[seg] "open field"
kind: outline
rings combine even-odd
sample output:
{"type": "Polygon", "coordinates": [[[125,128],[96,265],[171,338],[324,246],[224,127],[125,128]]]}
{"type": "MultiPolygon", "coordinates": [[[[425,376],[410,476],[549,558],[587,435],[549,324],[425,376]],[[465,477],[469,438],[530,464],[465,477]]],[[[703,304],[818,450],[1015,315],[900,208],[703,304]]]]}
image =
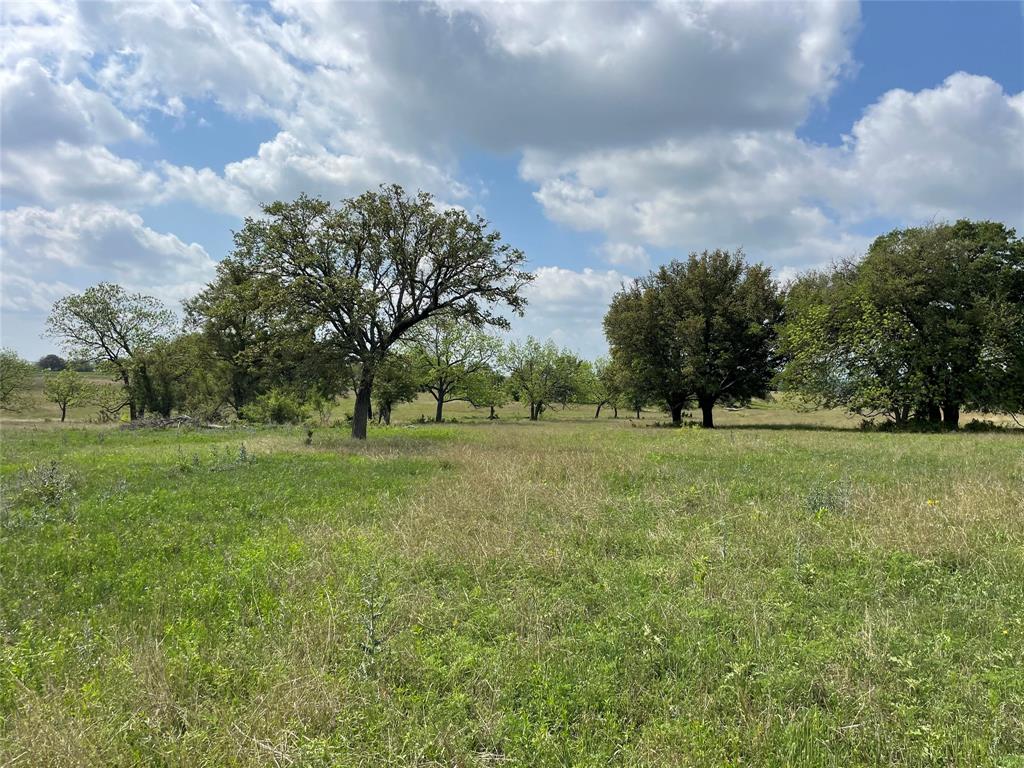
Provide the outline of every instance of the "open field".
{"type": "Polygon", "coordinates": [[[373,429],[366,445],[351,442],[345,426],[316,429],[310,446],[302,428],[136,431],[97,426],[7,422],[3,430],[2,465],[6,499],[0,518],[0,765],[787,765],[1024,766],[1024,433],[901,435],[858,432],[842,413],[798,413],[776,404],[720,415],[719,430],[649,428],[659,417],[594,421],[591,408],[556,412],[539,424],[506,414],[495,424],[457,404],[448,409],[458,424],[409,424],[433,408],[423,402],[397,408],[398,427],[373,429]]]}

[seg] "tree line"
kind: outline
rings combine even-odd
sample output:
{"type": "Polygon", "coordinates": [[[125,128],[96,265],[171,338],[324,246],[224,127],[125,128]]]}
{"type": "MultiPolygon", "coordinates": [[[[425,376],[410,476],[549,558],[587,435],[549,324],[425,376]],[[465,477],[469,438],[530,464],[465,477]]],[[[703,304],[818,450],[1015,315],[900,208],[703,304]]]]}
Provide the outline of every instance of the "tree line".
{"type": "MultiPolygon", "coordinates": [[[[434,420],[442,421],[446,403],[462,400],[496,415],[509,400],[521,401],[535,421],[551,408],[576,403],[636,413],[649,406],[661,407],[679,425],[687,408],[699,408],[702,426],[713,427],[715,405],[743,405],[780,388],[820,407],[839,407],[901,426],[918,423],[956,428],[963,409],[1013,413],[1024,411],[1024,246],[1013,230],[999,223],[962,221],[894,231],[876,239],[865,255],[779,285],[766,265],[748,262],[741,251],[708,251],[670,262],[617,292],[603,321],[611,356],[592,362],[554,344],[531,339],[507,344],[490,330],[508,328],[507,314],[522,314],[531,274],[523,269],[525,257],[480,217],[438,207],[427,193],[408,195],[396,185],[334,204],[310,196],[266,205],[260,218],[247,218],[211,283],[184,304],[184,324],[156,299],[105,282],[55,303],[46,333],[60,342],[75,364],[51,354],[38,363],[49,370],[46,395],[61,409],[100,397],[103,412],[136,418],[182,411],[206,420],[233,416],[256,421],[287,422],[328,415],[339,395],[353,393],[352,436],[365,439],[370,418],[389,424],[393,407],[426,392],[435,400],[434,420]],[[121,385],[87,388],[73,370],[95,365],[121,385]]],[[[0,355],[0,408],[17,408],[17,391],[26,374],[12,351],[0,355]]]]}
{"type": "Polygon", "coordinates": [[[704,252],[659,268],[616,294],[604,322],[614,364],[624,371],[631,391],[662,404],[678,424],[682,410],[694,403],[701,409],[703,426],[712,427],[715,404],[742,405],[775,389],[791,392],[818,407],[841,407],[870,419],[881,417],[900,428],[913,424],[956,429],[964,409],[1013,414],[1024,411],[1024,241],[1002,223],[965,221],[902,229],[877,237],[862,259],[849,259],[824,270],[810,271],[780,287],[763,264],[748,264],[741,251],[704,252]]]}

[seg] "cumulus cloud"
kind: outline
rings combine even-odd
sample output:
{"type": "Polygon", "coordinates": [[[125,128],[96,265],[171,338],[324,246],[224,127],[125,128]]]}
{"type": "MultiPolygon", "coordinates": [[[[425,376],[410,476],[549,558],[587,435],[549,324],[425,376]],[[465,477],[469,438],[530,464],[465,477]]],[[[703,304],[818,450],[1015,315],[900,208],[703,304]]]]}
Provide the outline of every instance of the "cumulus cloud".
{"type": "Polygon", "coordinates": [[[535,271],[536,279],[528,287],[526,293],[529,304],[525,317],[512,319],[513,332],[517,337],[524,338],[530,335],[540,338],[551,338],[558,344],[569,347],[587,356],[596,357],[606,350],[602,322],[611,299],[623,286],[631,283],[632,278],[615,270],[596,270],[588,268],[579,271],[558,267],[541,267],[535,271]]]}
{"type": "MultiPolygon", "coordinates": [[[[35,320],[35,327],[41,329],[43,320],[55,299],[102,280],[115,280],[131,288],[152,294],[174,306],[180,299],[192,294],[213,276],[214,262],[198,243],[185,243],[173,234],[158,232],[146,226],[139,215],[108,205],[75,204],[53,210],[36,207],[21,207],[0,213],[3,232],[2,284],[4,313],[24,313],[35,320]]],[[[26,324],[23,317],[17,325],[26,324]]]]}
{"type": "Polygon", "coordinates": [[[421,147],[436,136],[453,137],[490,149],[551,148],[563,151],[648,142],[675,136],[741,128],[771,129],[799,124],[815,100],[825,98],[850,63],[849,38],[858,20],[858,6],[849,3],[707,4],[588,3],[529,4],[447,3],[436,5],[367,4],[296,5],[285,6],[313,43],[312,51],[346,49],[345,62],[372,63],[351,82],[367,117],[406,143],[421,147]]]}
{"type": "Polygon", "coordinates": [[[1000,219],[1021,227],[1024,217],[1024,94],[1008,95],[990,78],[955,73],[938,88],[914,93],[891,91],[867,109],[841,147],[818,146],[798,138],[792,131],[715,133],[684,141],[674,140],[640,148],[624,148],[566,156],[527,151],[520,166],[521,177],[538,185],[535,197],[550,218],[579,230],[604,232],[609,238],[688,250],[741,246],[783,268],[819,263],[858,253],[866,242],[850,232],[872,216],[914,223],[935,218],[979,217],[1000,219]]]}
{"type": "Polygon", "coordinates": [[[845,168],[847,201],[855,208],[855,192],[865,193],[877,212],[894,211],[906,219],[973,217],[1001,219],[1021,227],[1024,221],[1024,93],[1009,95],[992,79],[959,72],[948,77],[940,86],[915,93],[899,90],[889,91],[854,125],[848,143],[849,164],[845,168]]]}

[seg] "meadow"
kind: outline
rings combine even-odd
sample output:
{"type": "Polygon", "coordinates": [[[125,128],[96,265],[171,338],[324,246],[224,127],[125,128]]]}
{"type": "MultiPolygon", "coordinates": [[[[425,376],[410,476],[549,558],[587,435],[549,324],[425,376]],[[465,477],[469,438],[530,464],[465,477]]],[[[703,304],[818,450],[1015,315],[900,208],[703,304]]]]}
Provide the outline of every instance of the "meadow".
{"type": "Polygon", "coordinates": [[[548,413],[536,424],[511,407],[494,423],[466,406],[449,406],[454,423],[420,424],[433,405],[425,400],[396,408],[394,427],[372,427],[368,442],[351,441],[340,405],[336,426],[259,428],[132,430],[83,423],[84,411],[67,424],[45,423],[43,406],[2,427],[3,506],[0,510],[0,766],[662,765],[693,766],[1024,766],[1024,432],[901,434],[863,432],[843,413],[801,412],[778,401],[715,415],[719,430],[660,428],[654,411],[637,421],[582,407],[548,413]]]}

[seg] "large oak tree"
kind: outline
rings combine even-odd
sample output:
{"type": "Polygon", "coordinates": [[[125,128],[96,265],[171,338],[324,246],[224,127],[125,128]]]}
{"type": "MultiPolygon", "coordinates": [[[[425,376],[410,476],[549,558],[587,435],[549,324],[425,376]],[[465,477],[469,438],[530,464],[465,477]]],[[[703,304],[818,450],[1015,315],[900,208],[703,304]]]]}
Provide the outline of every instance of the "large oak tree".
{"type": "Polygon", "coordinates": [[[251,267],[261,301],[273,304],[274,314],[313,331],[320,353],[330,360],[357,368],[352,437],[365,439],[374,378],[388,351],[420,323],[442,312],[459,322],[477,326],[507,326],[502,307],[521,313],[526,301],[521,290],[533,277],[522,269],[524,253],[503,242],[498,232],[490,230],[487,222],[457,209],[440,209],[427,192],[409,196],[396,184],[333,205],[315,197],[301,196],[293,202],[275,202],[264,207],[264,217],[247,219],[235,238],[235,258],[251,267]]]}

